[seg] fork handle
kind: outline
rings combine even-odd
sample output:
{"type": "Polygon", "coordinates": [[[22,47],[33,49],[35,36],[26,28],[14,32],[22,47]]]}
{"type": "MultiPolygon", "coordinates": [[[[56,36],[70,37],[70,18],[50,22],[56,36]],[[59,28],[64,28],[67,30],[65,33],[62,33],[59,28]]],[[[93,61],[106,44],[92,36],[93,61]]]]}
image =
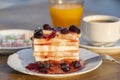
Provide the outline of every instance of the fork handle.
{"type": "Polygon", "coordinates": [[[111,60],[114,62],[120,64],[120,62],[116,60],[111,60]]]}

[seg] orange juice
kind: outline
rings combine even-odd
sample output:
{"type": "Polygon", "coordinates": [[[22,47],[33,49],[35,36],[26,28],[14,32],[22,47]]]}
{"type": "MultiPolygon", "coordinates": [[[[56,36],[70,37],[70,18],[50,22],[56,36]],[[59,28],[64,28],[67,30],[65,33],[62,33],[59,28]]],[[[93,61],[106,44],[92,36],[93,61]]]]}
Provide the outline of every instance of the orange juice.
{"type": "Polygon", "coordinates": [[[66,27],[66,28],[70,26],[71,25],[75,25],[79,27],[80,27],[80,20],[82,16],[83,12],[83,6],[78,4],[57,4],[52,6],[51,5],[50,10],[52,20],[53,26],[57,26],[66,27]]]}

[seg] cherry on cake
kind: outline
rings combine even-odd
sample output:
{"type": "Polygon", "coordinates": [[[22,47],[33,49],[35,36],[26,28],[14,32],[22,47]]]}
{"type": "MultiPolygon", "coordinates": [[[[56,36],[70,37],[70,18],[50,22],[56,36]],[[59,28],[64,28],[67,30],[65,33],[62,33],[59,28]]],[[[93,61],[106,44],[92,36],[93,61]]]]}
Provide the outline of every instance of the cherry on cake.
{"type": "Polygon", "coordinates": [[[80,43],[79,39],[81,35],[80,33],[80,29],[73,25],[72,25],[68,28],[56,27],[52,27],[49,25],[44,23],[43,28],[39,28],[34,31],[33,46],[34,54],[33,54],[35,58],[36,62],[35,63],[31,63],[27,66],[25,67],[29,70],[31,70],[39,73],[54,74],[70,73],[71,72],[77,71],[83,68],[84,66],[83,62],[80,58],[79,55],[80,51],[79,47],[80,43]]]}

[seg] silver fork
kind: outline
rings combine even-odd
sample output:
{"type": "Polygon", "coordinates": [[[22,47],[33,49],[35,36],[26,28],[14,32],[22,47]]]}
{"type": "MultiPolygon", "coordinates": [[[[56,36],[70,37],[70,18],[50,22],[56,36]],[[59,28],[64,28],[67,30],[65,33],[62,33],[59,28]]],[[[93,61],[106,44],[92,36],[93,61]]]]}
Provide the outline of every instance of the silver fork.
{"type": "Polygon", "coordinates": [[[101,55],[100,57],[103,59],[109,60],[114,62],[120,64],[120,61],[118,61],[111,56],[109,55],[101,55]]]}
{"type": "Polygon", "coordinates": [[[85,61],[86,64],[92,62],[97,61],[98,59],[98,61],[102,59],[104,59],[112,61],[116,63],[120,64],[120,61],[118,61],[109,55],[101,55],[97,56],[90,58],[86,60],[85,61]]]}

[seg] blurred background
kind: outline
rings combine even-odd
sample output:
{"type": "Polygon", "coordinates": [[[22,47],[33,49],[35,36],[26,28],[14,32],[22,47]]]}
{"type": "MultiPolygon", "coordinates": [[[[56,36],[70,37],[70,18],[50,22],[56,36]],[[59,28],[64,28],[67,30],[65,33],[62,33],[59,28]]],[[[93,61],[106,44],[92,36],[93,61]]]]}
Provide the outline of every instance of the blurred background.
{"type": "MultiPolygon", "coordinates": [[[[34,28],[40,26],[45,23],[51,24],[49,13],[48,2],[48,0],[0,0],[0,30],[3,29],[12,29],[17,28],[32,29],[30,30],[36,29],[34,28]]],[[[94,14],[104,14],[120,17],[120,0],[84,0],[84,14],[83,16],[94,14]]]]}

